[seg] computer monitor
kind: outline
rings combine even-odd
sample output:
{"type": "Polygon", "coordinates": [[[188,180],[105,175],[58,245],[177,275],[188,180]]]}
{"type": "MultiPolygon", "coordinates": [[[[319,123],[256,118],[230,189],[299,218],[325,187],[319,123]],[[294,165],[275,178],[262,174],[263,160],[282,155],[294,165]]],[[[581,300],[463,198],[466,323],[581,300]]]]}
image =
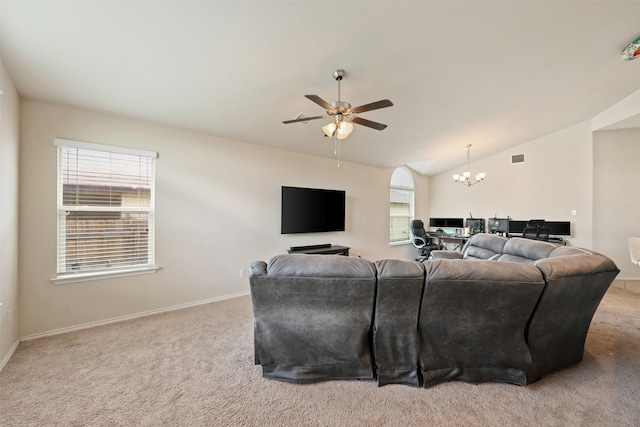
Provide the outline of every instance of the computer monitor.
{"type": "Polygon", "coordinates": [[[545,227],[548,227],[550,231],[550,235],[557,236],[571,236],[571,227],[569,221],[548,221],[545,223],[545,227]]]}
{"type": "Polygon", "coordinates": [[[493,234],[506,235],[509,233],[509,222],[510,222],[508,218],[490,218],[486,221],[488,222],[488,227],[489,233],[493,234]]]}
{"type": "Polygon", "coordinates": [[[508,231],[509,235],[517,234],[522,234],[528,223],[528,221],[518,220],[509,220],[508,225],[508,231]]]}

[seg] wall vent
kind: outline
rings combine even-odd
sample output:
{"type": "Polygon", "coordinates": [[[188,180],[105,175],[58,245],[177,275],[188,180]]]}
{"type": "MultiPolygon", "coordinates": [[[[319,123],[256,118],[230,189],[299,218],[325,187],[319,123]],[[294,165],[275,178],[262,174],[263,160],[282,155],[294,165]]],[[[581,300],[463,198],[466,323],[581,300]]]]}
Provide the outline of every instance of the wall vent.
{"type": "Polygon", "coordinates": [[[511,164],[524,163],[525,161],[525,156],[526,155],[522,154],[511,155],[511,164]]]}

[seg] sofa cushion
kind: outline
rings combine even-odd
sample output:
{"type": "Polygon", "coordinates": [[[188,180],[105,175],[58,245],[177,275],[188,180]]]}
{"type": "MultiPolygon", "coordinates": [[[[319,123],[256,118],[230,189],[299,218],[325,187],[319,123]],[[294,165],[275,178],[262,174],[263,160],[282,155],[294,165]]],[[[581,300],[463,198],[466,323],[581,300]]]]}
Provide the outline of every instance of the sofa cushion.
{"type": "Polygon", "coordinates": [[[576,247],[566,246],[559,246],[552,251],[549,255],[549,258],[560,256],[573,255],[591,255],[596,253],[586,249],[576,247]]]}
{"type": "Polygon", "coordinates": [[[503,252],[503,249],[508,239],[504,237],[493,234],[480,233],[482,234],[477,234],[471,237],[463,249],[463,258],[468,259],[489,259],[503,252]]]}
{"type": "Polygon", "coordinates": [[[355,257],[298,254],[277,255],[268,262],[267,273],[269,276],[314,277],[346,277],[357,278],[355,277],[367,278],[376,277],[375,267],[373,263],[364,259],[355,257]]]}
{"type": "Polygon", "coordinates": [[[480,233],[472,236],[464,246],[461,252],[446,250],[437,250],[431,252],[431,259],[491,259],[500,255],[507,240],[507,238],[493,234],[480,233]]]}
{"type": "Polygon", "coordinates": [[[552,251],[559,247],[557,245],[552,243],[522,238],[515,237],[507,240],[504,246],[502,255],[496,258],[498,261],[524,262],[531,262],[539,259],[546,258],[550,255],[552,251]]]}

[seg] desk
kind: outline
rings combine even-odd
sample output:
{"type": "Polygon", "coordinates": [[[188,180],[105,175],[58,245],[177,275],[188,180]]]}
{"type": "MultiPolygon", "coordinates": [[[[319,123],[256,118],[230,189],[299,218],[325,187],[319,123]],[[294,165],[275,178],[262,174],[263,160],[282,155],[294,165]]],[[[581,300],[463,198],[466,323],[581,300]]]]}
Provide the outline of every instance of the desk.
{"type": "Polygon", "coordinates": [[[438,244],[443,248],[448,250],[461,251],[464,245],[470,237],[460,236],[437,236],[438,244]],[[448,243],[451,247],[446,246],[448,243]]]}
{"type": "Polygon", "coordinates": [[[293,248],[286,251],[290,254],[313,254],[334,255],[338,255],[349,256],[350,247],[347,247],[335,245],[325,246],[327,245],[317,245],[319,246],[301,247],[293,248]]]}

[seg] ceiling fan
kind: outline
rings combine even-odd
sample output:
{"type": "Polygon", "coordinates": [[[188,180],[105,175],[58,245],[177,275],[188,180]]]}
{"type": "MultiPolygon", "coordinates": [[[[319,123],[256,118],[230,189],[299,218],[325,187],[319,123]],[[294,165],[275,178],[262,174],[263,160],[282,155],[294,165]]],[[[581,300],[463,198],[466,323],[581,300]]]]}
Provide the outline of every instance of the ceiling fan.
{"type": "Polygon", "coordinates": [[[317,95],[305,95],[305,97],[327,110],[325,115],[309,117],[301,117],[291,120],[282,121],[286,124],[300,122],[307,122],[313,120],[333,117],[333,120],[322,128],[326,136],[330,137],[335,135],[339,139],[345,139],[351,132],[354,126],[350,123],[354,123],[381,131],[385,129],[387,125],[362,118],[357,116],[357,114],[382,108],[393,106],[393,103],[388,99],[386,99],[355,107],[351,107],[351,103],[340,101],[340,83],[346,73],[343,69],[337,69],[332,74],[334,78],[338,83],[338,101],[332,103],[328,103],[317,95]]]}

